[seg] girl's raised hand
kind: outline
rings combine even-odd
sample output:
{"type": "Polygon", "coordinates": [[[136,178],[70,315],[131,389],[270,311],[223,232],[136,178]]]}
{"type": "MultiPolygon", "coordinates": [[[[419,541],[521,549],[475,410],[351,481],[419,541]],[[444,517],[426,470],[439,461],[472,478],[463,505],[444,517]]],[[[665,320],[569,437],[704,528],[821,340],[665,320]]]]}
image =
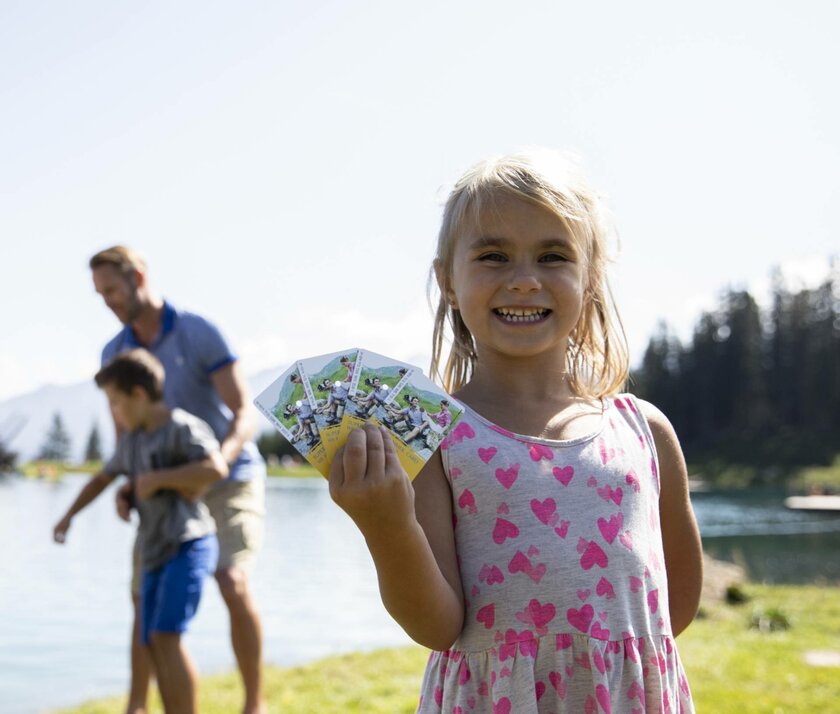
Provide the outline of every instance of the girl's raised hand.
{"type": "Polygon", "coordinates": [[[414,491],[409,478],[399,461],[394,445],[386,429],[369,423],[351,432],[346,443],[336,454],[330,469],[329,486],[331,497],[353,520],[366,537],[403,528],[414,521],[414,491]]]}

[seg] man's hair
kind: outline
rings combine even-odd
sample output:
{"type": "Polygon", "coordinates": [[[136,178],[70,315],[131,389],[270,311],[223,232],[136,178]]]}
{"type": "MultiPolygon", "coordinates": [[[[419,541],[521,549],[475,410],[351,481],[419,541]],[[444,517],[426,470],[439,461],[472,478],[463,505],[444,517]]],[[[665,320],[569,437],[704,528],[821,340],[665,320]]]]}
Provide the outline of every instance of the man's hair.
{"type": "Polygon", "coordinates": [[[161,362],[150,352],[140,347],[117,355],[98,371],[94,378],[96,385],[101,388],[107,385],[111,385],[119,391],[130,395],[135,387],[139,387],[144,390],[152,402],[158,402],[163,400],[163,390],[165,373],[161,362]]]}
{"type": "Polygon", "coordinates": [[[100,251],[90,258],[89,265],[90,269],[92,270],[103,265],[113,265],[120,273],[127,274],[132,273],[135,271],[145,272],[147,268],[145,260],[134,250],[126,246],[116,245],[100,251]]]}

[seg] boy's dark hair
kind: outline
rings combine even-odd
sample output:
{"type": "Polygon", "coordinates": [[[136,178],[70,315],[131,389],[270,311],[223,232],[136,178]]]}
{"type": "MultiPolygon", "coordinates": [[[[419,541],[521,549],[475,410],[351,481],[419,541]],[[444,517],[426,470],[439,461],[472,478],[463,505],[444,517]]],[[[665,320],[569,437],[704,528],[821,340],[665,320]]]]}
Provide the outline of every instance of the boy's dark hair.
{"type": "Polygon", "coordinates": [[[140,347],[117,355],[104,366],[94,377],[96,385],[101,388],[107,385],[112,385],[119,391],[130,395],[135,387],[140,387],[145,391],[151,401],[158,402],[163,400],[163,390],[165,373],[161,362],[150,352],[140,347]]]}

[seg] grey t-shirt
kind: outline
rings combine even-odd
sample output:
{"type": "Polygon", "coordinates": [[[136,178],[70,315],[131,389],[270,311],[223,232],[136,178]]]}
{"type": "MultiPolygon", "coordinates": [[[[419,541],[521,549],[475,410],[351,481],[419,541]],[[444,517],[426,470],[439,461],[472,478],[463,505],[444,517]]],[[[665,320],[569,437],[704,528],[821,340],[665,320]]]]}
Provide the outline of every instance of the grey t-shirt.
{"type": "MultiPolygon", "coordinates": [[[[209,426],[203,421],[181,409],[173,409],[169,421],[157,429],[149,432],[139,429],[124,434],[117,445],[116,452],[102,470],[111,475],[125,474],[133,479],[146,472],[158,469],[175,467],[204,459],[220,447],[209,426]]],[[[141,518],[138,532],[143,570],[155,570],[174,557],[182,543],[215,533],[215,523],[203,501],[188,501],[173,489],[162,489],[147,499],[137,499],[135,505],[141,518]]]]}

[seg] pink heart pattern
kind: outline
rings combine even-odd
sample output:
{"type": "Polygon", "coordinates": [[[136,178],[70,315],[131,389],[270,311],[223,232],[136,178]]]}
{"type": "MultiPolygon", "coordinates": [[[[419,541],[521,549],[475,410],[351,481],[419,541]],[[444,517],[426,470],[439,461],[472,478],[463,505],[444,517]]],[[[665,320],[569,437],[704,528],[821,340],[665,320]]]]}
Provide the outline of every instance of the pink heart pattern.
{"type": "Polygon", "coordinates": [[[497,452],[496,447],[492,447],[486,448],[480,447],[477,452],[482,462],[486,464],[490,462],[493,458],[497,452]]]}
{"type": "Polygon", "coordinates": [[[475,436],[474,428],[466,421],[462,419],[456,425],[445,439],[441,443],[441,449],[446,450],[452,445],[460,444],[465,439],[473,439],[475,436]]]}
{"type": "Polygon", "coordinates": [[[623,524],[623,513],[620,512],[607,520],[602,517],[598,517],[597,524],[598,528],[606,542],[612,544],[623,524]]]}
{"type": "Polygon", "coordinates": [[[647,711],[647,705],[669,711],[692,711],[690,692],[670,631],[667,608],[659,595],[667,585],[661,542],[655,451],[648,440],[644,418],[632,398],[623,396],[605,402],[604,426],[593,439],[566,443],[532,441],[467,413],[445,441],[443,463],[452,488],[457,560],[464,586],[466,612],[464,629],[451,651],[432,654],[422,696],[426,708],[442,714],[513,714],[519,701],[538,701],[541,709],[557,714],[573,702],[576,709],[597,714],[614,711],[647,711]],[[519,691],[521,681],[530,681],[528,693],[519,691]],[[487,653],[479,661],[466,651],[487,653]],[[645,692],[656,692],[655,702],[645,697],[645,692]]]}
{"type": "Polygon", "coordinates": [[[567,688],[566,684],[562,679],[561,673],[557,671],[551,671],[549,674],[549,681],[560,699],[565,700],[567,693],[567,688]]]}
{"type": "Polygon", "coordinates": [[[568,622],[576,629],[583,633],[587,633],[594,617],[594,609],[591,605],[587,604],[578,610],[573,608],[568,609],[566,614],[568,622]]]}
{"type": "Polygon", "coordinates": [[[558,467],[553,468],[552,472],[556,480],[564,486],[569,486],[574,475],[574,468],[571,466],[566,466],[562,468],[558,467]]]}
{"type": "Polygon", "coordinates": [[[471,514],[477,514],[477,508],[474,494],[469,489],[465,489],[461,494],[458,500],[458,505],[461,509],[466,511],[471,514]]]}
{"type": "Polygon", "coordinates": [[[493,539],[495,543],[500,544],[504,543],[506,539],[512,539],[518,537],[519,533],[519,529],[513,522],[501,518],[497,518],[495,527],[493,533],[493,539]]]}
{"type": "Polygon", "coordinates": [[[518,473],[520,467],[519,464],[514,464],[507,469],[497,468],[495,474],[496,478],[501,485],[506,489],[510,489],[517,479],[518,473]]]}
{"type": "Polygon", "coordinates": [[[542,604],[536,599],[531,599],[524,611],[516,613],[517,619],[524,624],[529,625],[533,625],[538,635],[543,635],[547,634],[547,625],[554,619],[556,611],[554,604],[550,603],[542,604]]]}
{"type": "Polygon", "coordinates": [[[610,599],[611,599],[616,597],[613,584],[605,577],[601,577],[596,586],[596,595],[610,599]]]}
{"type": "Polygon", "coordinates": [[[606,568],[608,565],[608,557],[602,548],[594,541],[589,541],[585,547],[580,560],[581,567],[585,570],[590,570],[594,567],[606,568]]]}
{"type": "Polygon", "coordinates": [[[623,492],[621,488],[614,489],[609,485],[597,488],[596,490],[598,494],[604,501],[608,502],[612,501],[616,505],[620,506],[623,499],[623,492]]]}
{"type": "Polygon", "coordinates": [[[491,585],[504,582],[504,574],[496,565],[492,565],[485,564],[479,572],[479,580],[484,583],[491,585]]]}
{"type": "Polygon", "coordinates": [[[533,498],[530,503],[533,513],[541,523],[548,525],[551,517],[556,512],[556,503],[554,499],[549,497],[542,501],[533,498]]]}
{"type": "Polygon", "coordinates": [[[555,533],[562,538],[565,539],[568,533],[570,522],[566,520],[561,521],[559,526],[555,528],[555,533]]]}
{"type": "Polygon", "coordinates": [[[491,603],[484,606],[478,610],[476,617],[477,621],[484,625],[485,629],[491,629],[495,622],[495,604],[491,603]]]}
{"type": "Polygon", "coordinates": [[[510,700],[506,697],[502,697],[499,701],[493,704],[493,714],[511,714],[511,704],[510,700]]]}
{"type": "Polygon", "coordinates": [[[543,459],[550,461],[553,460],[554,456],[553,450],[543,444],[529,444],[529,452],[531,460],[537,462],[543,459]]]}

